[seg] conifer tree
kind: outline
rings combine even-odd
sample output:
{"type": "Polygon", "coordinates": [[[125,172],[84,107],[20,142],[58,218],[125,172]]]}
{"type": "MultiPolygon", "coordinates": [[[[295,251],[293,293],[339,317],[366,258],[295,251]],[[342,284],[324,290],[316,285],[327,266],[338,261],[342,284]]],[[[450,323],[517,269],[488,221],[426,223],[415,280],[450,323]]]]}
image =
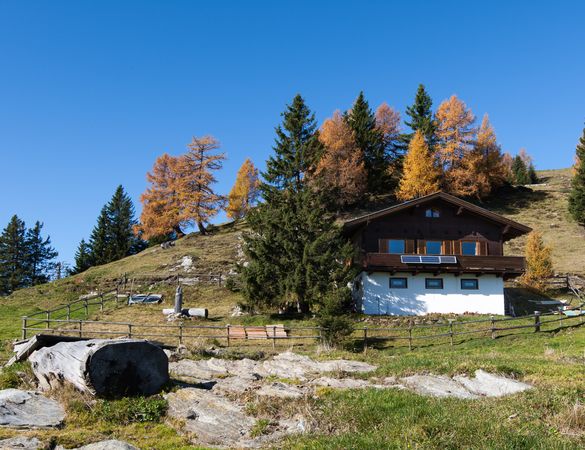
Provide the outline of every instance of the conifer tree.
{"type": "Polygon", "coordinates": [[[111,243],[110,224],[107,209],[107,205],[105,205],[100,212],[96,225],[94,227],[90,236],[89,244],[91,249],[91,260],[94,265],[101,265],[112,261],[110,253],[111,248],[110,241],[111,243]]]}
{"type": "Polygon", "coordinates": [[[33,228],[27,230],[25,239],[26,251],[27,279],[29,285],[35,285],[44,283],[49,281],[49,271],[54,268],[54,264],[53,260],[58,256],[58,252],[51,246],[51,241],[49,235],[45,240],[41,235],[43,224],[37,221],[33,228]]]}
{"type": "Polygon", "coordinates": [[[505,152],[502,156],[502,161],[504,174],[505,178],[505,182],[512,184],[514,184],[514,174],[512,169],[513,167],[514,158],[507,152],[505,152]]]}
{"type": "Polygon", "coordinates": [[[27,274],[28,268],[27,257],[26,234],[25,223],[15,215],[14,215],[0,236],[0,295],[11,294],[15,290],[27,286],[27,274]]]}
{"type": "Polygon", "coordinates": [[[435,161],[430,152],[429,147],[421,131],[417,130],[410,142],[408,151],[405,158],[403,172],[396,195],[398,199],[404,201],[430,194],[440,189],[439,176],[439,172],[435,165],[435,161]]]}
{"type": "Polygon", "coordinates": [[[92,260],[92,254],[90,245],[83,239],[82,239],[76,251],[75,256],[75,265],[72,273],[75,274],[83,272],[91,267],[94,263],[92,260]]]}
{"type": "Polygon", "coordinates": [[[363,155],[367,176],[368,191],[374,193],[383,193],[388,191],[388,160],[384,143],[384,137],[377,125],[375,116],[364,96],[363,92],[360,92],[351,109],[346,113],[345,118],[353,132],[355,141],[363,155]]]}
{"type": "Polygon", "coordinates": [[[107,212],[109,224],[109,240],[108,244],[109,248],[108,253],[111,260],[114,261],[139,252],[145,248],[145,244],[140,237],[135,236],[133,229],[137,223],[135,216],[135,210],[132,200],[124,190],[123,186],[119,185],[110,201],[107,205],[107,212]]]}
{"type": "Polygon", "coordinates": [[[406,142],[409,143],[416,131],[421,131],[421,132],[430,148],[432,148],[435,142],[436,123],[433,117],[432,106],[432,100],[429,94],[427,93],[423,84],[419,84],[413,105],[406,108],[406,113],[411,119],[404,122],[413,132],[409,135],[405,135],[406,142]]]}
{"type": "Polygon", "coordinates": [[[225,201],[224,197],[214,192],[213,186],[216,182],[214,172],[221,169],[225,155],[216,151],[220,146],[218,141],[212,136],[194,137],[188,147],[188,152],[180,159],[180,168],[181,174],[178,179],[179,191],[179,202],[181,210],[180,217],[182,223],[193,223],[198,227],[200,234],[206,234],[206,224],[217,214],[223,206],[225,201]]]}
{"type": "Polygon", "coordinates": [[[361,200],[367,188],[366,181],[367,176],[361,151],[357,146],[352,131],[344,120],[340,112],[336,111],[331,118],[324,121],[319,133],[319,139],[325,148],[324,153],[317,165],[313,179],[314,185],[324,196],[331,207],[337,209],[352,205],[361,200]]]}
{"type": "Polygon", "coordinates": [[[513,180],[514,184],[521,185],[525,185],[530,184],[530,180],[528,172],[528,168],[526,166],[524,161],[520,155],[518,155],[514,158],[512,166],[513,180]]]}
{"type": "Polygon", "coordinates": [[[264,201],[249,213],[247,219],[252,231],[246,235],[244,248],[248,262],[241,269],[246,299],[256,305],[285,308],[294,304],[299,312],[306,312],[323,299],[324,295],[339,292],[341,296],[349,278],[349,267],[344,263],[353,251],[351,245],[343,239],[333,217],[325,210],[319,193],[310,186],[307,175],[316,164],[322,151],[322,146],[318,139],[315,118],[298,94],[283,114],[283,123],[278,127],[274,153],[267,162],[267,170],[263,175],[266,181],[259,186],[264,201]]]}
{"type": "Polygon", "coordinates": [[[246,215],[257,199],[259,194],[258,190],[259,186],[258,171],[251,160],[247,158],[238,171],[235,183],[228,196],[228,204],[226,210],[227,216],[232,219],[237,220],[242,218],[246,215]]]}
{"type": "Polygon", "coordinates": [[[181,213],[181,205],[179,196],[180,190],[179,180],[181,176],[180,167],[180,158],[171,156],[165,153],[155,161],[152,171],[147,174],[147,180],[150,185],[140,198],[143,206],[139,225],[135,227],[135,234],[141,234],[146,240],[173,234],[178,238],[183,236],[181,213]]]}
{"type": "Polygon", "coordinates": [[[574,167],[574,173],[571,184],[571,190],[569,198],[569,211],[576,222],[585,227],[585,128],[576,148],[576,163],[574,167]]]}
{"type": "Polygon", "coordinates": [[[541,232],[536,231],[532,231],[527,238],[525,249],[526,267],[526,271],[520,280],[526,285],[540,291],[546,288],[545,279],[554,275],[552,256],[552,249],[544,244],[541,232]]]}

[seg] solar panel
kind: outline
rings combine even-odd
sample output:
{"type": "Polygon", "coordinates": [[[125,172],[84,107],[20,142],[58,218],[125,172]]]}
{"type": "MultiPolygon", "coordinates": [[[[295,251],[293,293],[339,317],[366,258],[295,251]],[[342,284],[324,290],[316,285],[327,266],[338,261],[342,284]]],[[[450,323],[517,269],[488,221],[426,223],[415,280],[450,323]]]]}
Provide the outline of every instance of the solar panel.
{"type": "Polygon", "coordinates": [[[416,255],[401,255],[401,262],[405,264],[456,264],[458,259],[454,256],[416,255]]]}

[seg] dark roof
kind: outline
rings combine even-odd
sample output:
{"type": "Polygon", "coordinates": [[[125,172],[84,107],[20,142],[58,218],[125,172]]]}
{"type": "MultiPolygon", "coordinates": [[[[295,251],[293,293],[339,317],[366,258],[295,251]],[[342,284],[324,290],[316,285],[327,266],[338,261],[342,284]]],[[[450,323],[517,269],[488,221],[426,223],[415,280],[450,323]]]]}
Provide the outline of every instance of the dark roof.
{"type": "Polygon", "coordinates": [[[507,233],[515,237],[528,233],[533,230],[529,227],[524,225],[483,208],[446,193],[440,191],[370,213],[361,216],[344,222],[344,229],[350,231],[375,219],[386,216],[420,205],[439,199],[462,208],[470,213],[481,216],[493,222],[501,224],[508,229],[507,233]]]}

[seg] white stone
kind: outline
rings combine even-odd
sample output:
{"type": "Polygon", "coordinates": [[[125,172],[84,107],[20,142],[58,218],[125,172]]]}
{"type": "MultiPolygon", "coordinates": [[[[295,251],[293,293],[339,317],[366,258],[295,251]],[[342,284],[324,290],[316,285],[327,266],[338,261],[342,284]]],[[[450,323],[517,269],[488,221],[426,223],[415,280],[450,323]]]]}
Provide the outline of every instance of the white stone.
{"type": "Polygon", "coordinates": [[[47,398],[36,392],[12,389],[0,391],[0,426],[19,428],[45,428],[56,427],[62,424],[65,417],[65,412],[62,406],[54,400],[47,398]]]}

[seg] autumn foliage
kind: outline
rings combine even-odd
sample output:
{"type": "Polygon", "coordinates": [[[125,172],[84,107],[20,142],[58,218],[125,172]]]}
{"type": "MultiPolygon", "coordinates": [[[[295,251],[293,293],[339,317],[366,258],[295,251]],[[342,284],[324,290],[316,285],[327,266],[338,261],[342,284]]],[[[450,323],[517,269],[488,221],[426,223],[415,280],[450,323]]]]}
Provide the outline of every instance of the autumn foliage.
{"type": "Polygon", "coordinates": [[[363,153],[356,144],[353,133],[339,111],[336,111],[332,118],[325,120],[320,130],[319,138],[325,149],[324,153],[320,159],[313,176],[316,188],[322,191],[334,206],[342,207],[354,204],[361,198],[367,187],[367,176],[363,159],[363,153]]]}
{"type": "Polygon", "coordinates": [[[404,201],[430,194],[440,189],[439,177],[440,173],[435,164],[434,158],[430,151],[421,131],[417,131],[411,139],[404,163],[403,174],[396,194],[398,199],[404,201]]]}
{"type": "Polygon", "coordinates": [[[259,192],[258,190],[259,186],[258,171],[255,167],[252,161],[248,158],[241,166],[237,174],[235,183],[230,192],[228,198],[228,204],[226,210],[228,217],[237,220],[243,218],[257,199],[259,192]]]}
{"type": "Polygon", "coordinates": [[[200,138],[194,137],[188,146],[189,150],[186,154],[176,157],[165,154],[158,158],[155,163],[152,172],[147,173],[147,179],[150,185],[141,197],[143,208],[140,220],[140,224],[134,231],[141,233],[144,238],[148,239],[173,233],[179,236],[183,235],[182,227],[189,225],[197,225],[201,233],[205,234],[205,224],[218,213],[222,206],[224,199],[213,191],[212,187],[216,180],[213,172],[221,169],[225,156],[221,153],[214,153],[219,147],[218,141],[211,136],[205,136],[200,138]]]}
{"type": "Polygon", "coordinates": [[[545,289],[546,285],[544,280],[554,274],[552,259],[551,255],[552,249],[545,245],[540,232],[534,231],[528,235],[525,248],[526,271],[521,280],[527,286],[541,291],[545,289]]]}

